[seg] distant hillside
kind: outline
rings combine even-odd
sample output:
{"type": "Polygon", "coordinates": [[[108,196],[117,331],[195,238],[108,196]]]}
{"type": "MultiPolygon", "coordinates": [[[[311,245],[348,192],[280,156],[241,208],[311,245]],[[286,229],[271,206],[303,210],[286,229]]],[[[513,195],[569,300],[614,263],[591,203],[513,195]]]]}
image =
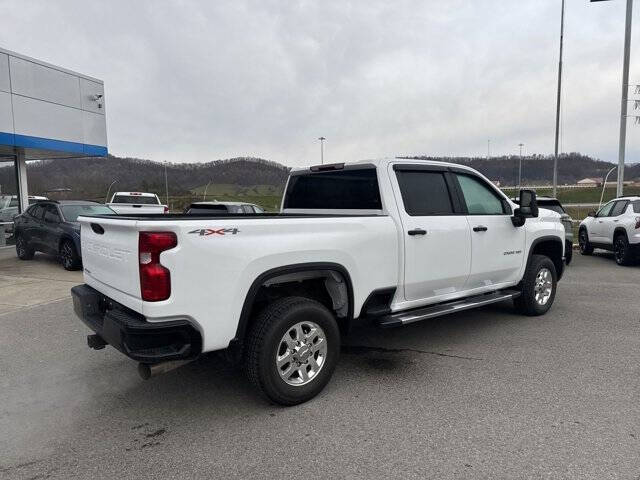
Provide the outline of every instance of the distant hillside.
{"type": "MultiPolygon", "coordinates": [[[[164,195],[164,163],[140,159],[110,156],[106,158],[62,159],[28,162],[28,175],[30,194],[41,194],[57,188],[71,188],[70,198],[103,198],[111,182],[118,180],[111,190],[151,191],[164,195]]],[[[167,163],[167,172],[170,195],[198,198],[207,188],[207,198],[254,197],[280,197],[290,168],[261,158],[240,157],[203,163],[167,163]]],[[[477,169],[493,180],[498,180],[504,186],[514,185],[517,180],[518,156],[486,158],[417,156],[419,157],[405,157],[448,161],[468,165],[477,169]]],[[[614,165],[577,153],[562,154],[559,160],[559,184],[574,184],[582,178],[591,177],[601,178],[614,165]]],[[[550,156],[534,155],[523,159],[523,183],[531,185],[551,184],[554,159],[550,156]]],[[[13,168],[0,168],[0,188],[7,192],[16,188],[13,168]]],[[[625,170],[625,179],[633,179],[640,177],[640,164],[628,164],[625,170]]]]}
{"type": "MultiPolygon", "coordinates": [[[[28,176],[30,193],[36,194],[57,188],[71,188],[75,196],[83,196],[89,198],[104,195],[112,181],[117,180],[112,190],[137,190],[164,193],[165,189],[164,164],[147,160],[110,156],[106,158],[62,159],[32,162],[28,164],[28,176]]],[[[278,163],[256,158],[242,157],[203,163],[167,164],[167,175],[170,195],[191,194],[192,190],[204,190],[206,183],[233,185],[235,189],[242,188],[249,190],[259,186],[265,191],[264,186],[271,187],[275,193],[279,193],[282,189],[290,169],[278,163]]],[[[0,169],[0,183],[4,182],[2,176],[13,175],[6,169],[0,169]]]]}
{"type": "MultiPolygon", "coordinates": [[[[425,159],[446,161],[466,165],[478,170],[492,180],[498,180],[504,186],[517,184],[519,156],[512,156],[494,157],[489,159],[473,157],[446,157],[415,156],[405,158],[425,159]]],[[[558,163],[558,184],[573,184],[584,178],[602,178],[615,165],[608,162],[597,160],[579,153],[567,153],[559,156],[558,163]]],[[[523,167],[522,172],[523,184],[536,185],[551,184],[553,176],[553,156],[534,155],[527,157],[523,157],[523,167]]],[[[625,168],[625,179],[634,179],[640,176],[640,164],[627,164],[625,168]]],[[[615,171],[609,179],[615,178],[615,171]]]]}

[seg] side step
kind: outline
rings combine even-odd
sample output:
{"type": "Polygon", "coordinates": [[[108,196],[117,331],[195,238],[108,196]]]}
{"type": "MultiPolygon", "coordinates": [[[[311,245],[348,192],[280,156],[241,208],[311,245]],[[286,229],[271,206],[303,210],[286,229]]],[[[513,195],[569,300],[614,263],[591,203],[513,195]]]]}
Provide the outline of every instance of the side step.
{"type": "Polygon", "coordinates": [[[514,298],[520,296],[520,291],[507,289],[495,292],[468,297],[463,299],[394,313],[383,316],[378,320],[378,325],[385,328],[401,326],[411,323],[456,312],[470,309],[514,298]]]}

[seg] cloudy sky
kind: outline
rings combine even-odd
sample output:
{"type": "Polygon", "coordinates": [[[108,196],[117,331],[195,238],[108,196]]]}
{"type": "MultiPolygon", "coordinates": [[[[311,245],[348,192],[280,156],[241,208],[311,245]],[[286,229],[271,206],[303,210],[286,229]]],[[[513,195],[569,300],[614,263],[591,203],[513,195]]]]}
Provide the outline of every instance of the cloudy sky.
{"type": "MultiPolygon", "coordinates": [[[[393,1],[195,0],[170,1],[0,0],[0,46],[99,78],[105,81],[109,148],[112,154],[179,162],[206,161],[237,156],[258,156],[294,166],[319,162],[318,136],[326,136],[326,160],[333,161],[411,154],[446,155],[487,155],[487,139],[491,139],[491,154],[514,154],[523,141],[526,153],[553,153],[560,10],[560,0],[397,0],[393,1]]],[[[580,151],[610,161],[617,160],[624,16],[624,0],[594,3],[583,0],[567,0],[564,67],[562,151],[580,151]]],[[[634,13],[635,36],[632,45],[631,82],[640,83],[640,3],[634,13]]],[[[640,162],[640,126],[629,121],[627,162],[640,162]]]]}

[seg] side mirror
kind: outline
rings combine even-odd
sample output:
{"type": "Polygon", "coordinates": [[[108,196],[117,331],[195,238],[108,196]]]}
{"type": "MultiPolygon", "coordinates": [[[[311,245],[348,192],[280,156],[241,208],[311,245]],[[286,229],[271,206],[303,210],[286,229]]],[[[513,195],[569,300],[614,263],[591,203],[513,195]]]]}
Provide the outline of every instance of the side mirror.
{"type": "Polygon", "coordinates": [[[519,208],[516,209],[512,218],[513,225],[517,227],[524,225],[526,218],[534,218],[538,217],[539,211],[537,200],[536,192],[528,189],[524,189],[520,191],[519,198],[519,208]]]}
{"type": "Polygon", "coordinates": [[[587,215],[589,216],[587,217],[595,217],[596,215],[596,211],[592,210],[593,211],[589,211],[587,215]]]}

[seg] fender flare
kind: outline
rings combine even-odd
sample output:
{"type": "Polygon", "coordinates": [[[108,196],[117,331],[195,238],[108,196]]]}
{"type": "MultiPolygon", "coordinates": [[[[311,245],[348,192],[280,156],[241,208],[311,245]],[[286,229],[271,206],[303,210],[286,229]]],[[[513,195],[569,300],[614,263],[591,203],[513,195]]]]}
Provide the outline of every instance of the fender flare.
{"type": "MultiPolygon", "coordinates": [[[[564,251],[564,238],[560,238],[556,236],[552,235],[544,235],[535,239],[534,239],[529,248],[525,270],[529,267],[533,252],[536,246],[541,243],[552,242],[560,244],[561,251],[564,251]]],[[[560,265],[561,263],[560,269],[556,264],[557,276],[558,280],[561,280],[564,270],[564,260],[565,256],[563,255],[561,258],[560,265]]]]}
{"type": "Polygon", "coordinates": [[[613,234],[613,238],[612,240],[620,233],[624,234],[627,238],[628,240],[628,234],[626,228],[622,226],[619,226],[615,228],[613,234]]]}
{"type": "Polygon", "coordinates": [[[239,344],[243,341],[250,320],[251,310],[258,292],[262,285],[270,279],[284,274],[326,270],[338,272],[345,279],[348,295],[348,312],[345,321],[349,322],[353,319],[354,301],[354,296],[352,282],[351,278],[346,268],[340,264],[329,262],[312,262],[308,263],[294,264],[276,267],[266,271],[259,275],[252,283],[245,297],[238,324],[235,337],[230,341],[230,346],[239,344]]]}

